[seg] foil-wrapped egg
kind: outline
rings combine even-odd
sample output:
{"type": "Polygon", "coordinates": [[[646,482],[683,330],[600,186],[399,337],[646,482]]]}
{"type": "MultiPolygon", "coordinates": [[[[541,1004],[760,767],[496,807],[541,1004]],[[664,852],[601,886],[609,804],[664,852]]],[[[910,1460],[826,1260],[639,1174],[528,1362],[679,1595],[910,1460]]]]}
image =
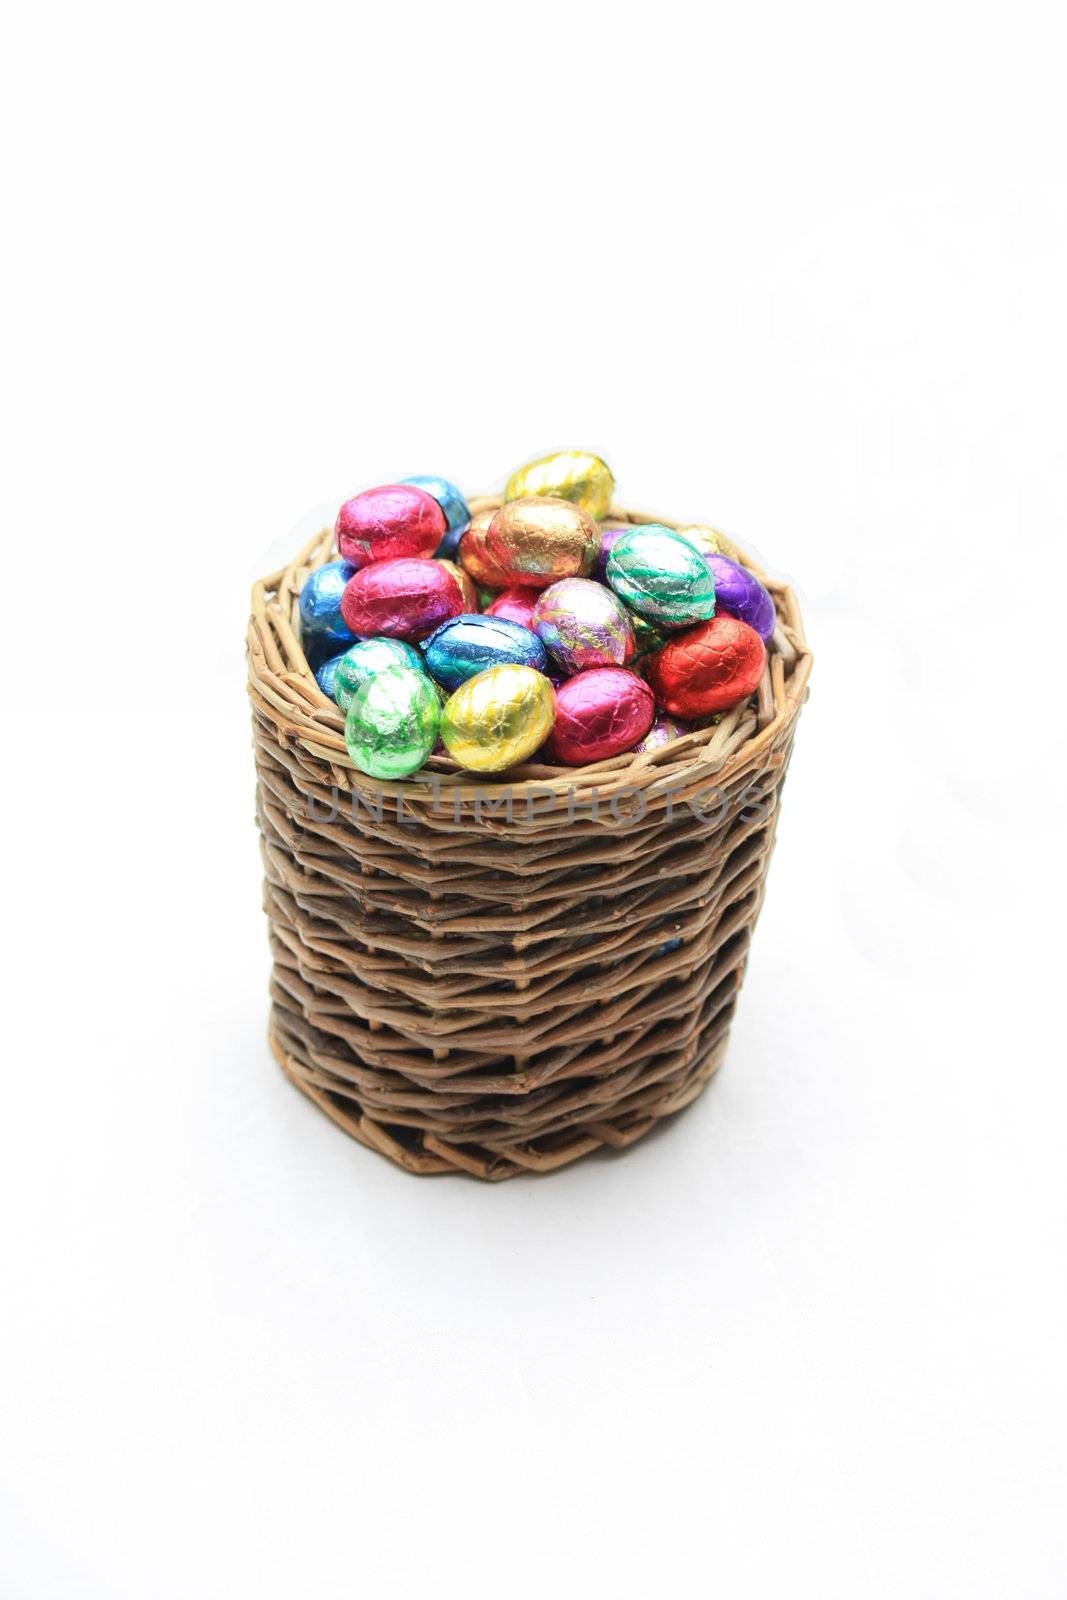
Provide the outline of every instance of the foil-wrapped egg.
{"type": "Polygon", "coordinates": [[[602,667],[582,672],[562,685],[556,696],[556,719],[552,743],[553,752],[564,764],[578,766],[617,756],[632,749],[648,732],[654,717],[655,705],[651,689],[639,676],[622,668],[602,667]]]}
{"type": "Polygon", "coordinates": [[[657,750],[676,741],[690,731],[688,727],[669,717],[657,717],[647,734],[633,749],[634,754],[657,750]]]}
{"type": "Polygon", "coordinates": [[[447,701],[442,715],[441,732],[446,748],[461,767],[480,772],[498,772],[530,758],[552,731],[555,695],[547,677],[529,666],[509,664],[490,668],[463,683],[447,701]]]}
{"type": "Polygon", "coordinates": [[[498,590],[508,588],[507,576],[490,556],[486,546],[486,534],[495,514],[494,508],[486,508],[474,514],[470,526],[461,538],[458,549],[458,561],[478,586],[498,590]]]}
{"type": "Polygon", "coordinates": [[[454,690],[462,683],[492,667],[508,664],[527,666],[547,674],[548,662],[544,646],[536,635],[524,626],[503,618],[475,614],[459,616],[443,624],[424,643],[425,666],[437,682],[447,689],[454,690]]]}
{"type": "Polygon", "coordinates": [[[554,584],[540,594],[533,615],[533,629],[556,665],[568,675],[593,667],[620,666],[633,654],[634,641],[630,615],[614,593],[602,584],[589,579],[568,578],[554,584]]]}
{"type": "Polygon", "coordinates": [[[538,591],[530,589],[514,588],[506,590],[492,598],[486,607],[487,615],[502,617],[528,628],[532,628],[533,613],[538,599],[538,591]]]}
{"type": "Polygon", "coordinates": [[[336,701],[336,674],[345,652],[340,652],[323,660],[315,670],[314,674],[318,687],[327,698],[336,701]]]}
{"type": "Polygon", "coordinates": [[[622,535],[630,530],[630,525],[609,527],[603,529],[601,535],[601,543],[596,565],[596,575],[602,582],[606,582],[606,569],[608,556],[615,543],[622,535]]]}
{"type": "Polygon", "coordinates": [[[355,635],[342,613],[341,604],[345,588],[356,570],[344,560],[335,560],[320,567],[311,573],[301,589],[299,603],[302,636],[306,652],[310,647],[311,653],[336,652],[353,642],[355,635]]]}
{"type": "Polygon", "coordinates": [[[609,554],[606,571],[608,583],[628,606],[662,628],[678,629],[709,619],[715,612],[714,582],[710,569],[694,547],[660,524],[646,524],[632,528],[616,541],[609,554]]]}
{"type": "Polygon", "coordinates": [[[596,520],[602,518],[609,510],[615,486],[613,475],[605,462],[593,453],[582,450],[564,450],[550,453],[532,460],[512,474],[505,489],[505,502],[530,497],[558,497],[574,503],[596,520]]]}
{"type": "Polygon", "coordinates": [[[425,672],[423,658],[415,647],[398,639],[385,637],[363,640],[353,645],[336,660],[332,696],[343,711],[347,711],[355,695],[364,684],[381,672],[399,667],[425,672]]]}
{"type": "Polygon", "coordinates": [[[356,573],[349,582],[342,597],[342,614],[353,632],[366,637],[387,636],[417,641],[427,636],[445,620],[462,612],[464,603],[459,584],[440,562],[434,560],[399,559],[376,562],[356,573]]]}
{"type": "Polygon", "coordinates": [[[736,544],[727,536],[709,525],[689,524],[677,528],[676,533],[704,555],[721,554],[734,561],[742,560],[736,544]]]}
{"type": "Polygon", "coordinates": [[[672,715],[691,721],[734,707],[757,688],[766,663],[766,647],[755,629],[724,611],[671,640],[662,650],[650,656],[645,663],[645,672],[659,705],[672,715]]]}
{"type": "Polygon", "coordinates": [[[452,575],[459,587],[463,600],[464,611],[475,612],[479,611],[479,603],[477,590],[469,574],[454,561],[446,558],[436,557],[436,562],[452,575]]]}
{"type": "Polygon", "coordinates": [[[335,530],[340,555],[358,569],[373,562],[405,558],[429,558],[435,553],[448,527],[445,511],[434,497],[419,487],[401,483],[367,490],[346,501],[339,510],[335,530]]]}
{"type": "Polygon", "coordinates": [[[646,618],[635,612],[629,612],[634,639],[634,648],[630,660],[630,664],[638,662],[652,652],[660,649],[667,643],[670,636],[667,631],[653,624],[646,618]]]}
{"type": "MultiPolygon", "coordinates": [[[[470,523],[471,517],[466,499],[455,485],[445,478],[435,475],[416,475],[402,480],[404,484],[413,485],[431,495],[438,503],[444,513],[447,523],[446,541],[449,535],[454,535],[457,542],[470,523]]],[[[442,552],[450,560],[454,552],[454,544],[451,552],[442,552]]]]}
{"type": "Polygon", "coordinates": [[[716,612],[725,611],[752,626],[765,643],[772,637],[776,623],[775,603],[767,590],[751,571],[724,555],[710,554],[704,557],[712,572],[715,584],[716,612]]]}
{"type": "Polygon", "coordinates": [[[507,576],[505,587],[514,585],[542,589],[566,577],[585,577],[592,571],[600,546],[600,531],[596,521],[577,505],[559,498],[527,498],[512,500],[496,512],[488,528],[486,546],[490,558],[507,576]]]}
{"type": "Polygon", "coordinates": [[[425,673],[396,665],[378,673],[360,686],[347,711],[344,740],[353,764],[365,774],[383,780],[401,779],[419,769],[431,754],[437,738],[442,709],[437,691],[425,673]]]}

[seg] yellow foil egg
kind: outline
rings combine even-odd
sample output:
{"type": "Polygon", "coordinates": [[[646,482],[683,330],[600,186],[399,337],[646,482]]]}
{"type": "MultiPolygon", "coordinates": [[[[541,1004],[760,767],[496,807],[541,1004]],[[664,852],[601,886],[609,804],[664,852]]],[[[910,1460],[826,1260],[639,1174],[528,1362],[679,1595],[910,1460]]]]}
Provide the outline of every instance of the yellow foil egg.
{"type": "Polygon", "coordinates": [[[737,547],[731,539],[709,525],[692,524],[676,528],[676,533],[704,555],[711,554],[718,554],[740,563],[741,557],[737,547]]]}
{"type": "Polygon", "coordinates": [[[441,736],[451,756],[464,768],[481,772],[498,772],[530,758],[554,728],[555,700],[552,685],[544,675],[526,665],[504,664],[477,674],[461,685],[445,704],[441,722],[441,736]]]}
{"type": "Polygon", "coordinates": [[[589,576],[600,553],[601,535],[599,527],[592,517],[578,506],[561,498],[528,498],[507,502],[493,517],[486,536],[486,548],[490,560],[507,574],[507,587],[515,585],[542,589],[565,578],[589,576]]]}
{"type": "Polygon", "coordinates": [[[507,482],[504,499],[508,502],[532,496],[554,496],[573,502],[592,517],[599,519],[605,516],[611,504],[615,486],[614,478],[606,462],[591,452],[580,450],[569,450],[550,453],[529,462],[515,471],[507,482]]]}

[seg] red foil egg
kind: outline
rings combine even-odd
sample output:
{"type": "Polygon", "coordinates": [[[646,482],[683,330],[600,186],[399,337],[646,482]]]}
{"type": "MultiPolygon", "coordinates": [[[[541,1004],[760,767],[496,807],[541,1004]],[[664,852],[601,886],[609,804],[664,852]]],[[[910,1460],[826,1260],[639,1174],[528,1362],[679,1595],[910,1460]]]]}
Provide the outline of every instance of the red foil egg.
{"type": "Polygon", "coordinates": [[[401,484],[374,488],[357,495],[342,505],[334,528],[341,557],[359,570],[376,561],[433,556],[448,527],[446,515],[436,498],[416,486],[401,484]]]}
{"type": "Polygon", "coordinates": [[[504,618],[532,630],[532,620],[534,609],[541,591],[519,588],[504,590],[488,607],[487,614],[504,618]]]}
{"type": "Polygon", "coordinates": [[[601,667],[583,671],[561,685],[556,694],[556,720],[552,738],[552,751],[564,764],[576,766],[610,758],[628,751],[643,738],[651,726],[655,712],[654,695],[646,682],[625,668],[601,667]]]}
{"type": "Polygon", "coordinates": [[[459,584],[443,563],[428,559],[398,559],[376,562],[366,567],[349,580],[341,599],[342,615],[354,633],[364,637],[386,636],[411,641],[422,640],[442,623],[464,612],[464,598],[459,584]]]}
{"type": "Polygon", "coordinates": [[[665,647],[647,658],[643,665],[659,705],[674,716],[691,720],[731,708],[751,694],[758,686],[766,663],[766,647],[754,628],[725,612],[674,637],[665,647]]]}

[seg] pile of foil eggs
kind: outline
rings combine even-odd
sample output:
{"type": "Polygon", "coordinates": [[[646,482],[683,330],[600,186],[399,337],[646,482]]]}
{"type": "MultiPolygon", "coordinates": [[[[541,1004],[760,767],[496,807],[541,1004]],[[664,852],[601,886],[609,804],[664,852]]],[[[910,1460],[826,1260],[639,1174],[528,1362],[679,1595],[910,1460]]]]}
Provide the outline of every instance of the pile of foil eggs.
{"type": "Polygon", "coordinates": [[[298,600],[304,647],[321,691],[345,712],[345,741],[354,766],[372,777],[391,781],[413,774],[442,746],[459,766],[480,773],[499,773],[533,757],[561,766],[579,766],[668,744],[751,696],[761,680],[776,619],[773,599],[728,538],[708,526],[612,525],[609,516],[615,484],[606,462],[587,451],[570,450],[532,460],[509,478],[502,506],[471,514],[462,493],[443,477],[421,476],[361,492],[341,505],[335,528],[339,557],[311,573],[298,600]]]}

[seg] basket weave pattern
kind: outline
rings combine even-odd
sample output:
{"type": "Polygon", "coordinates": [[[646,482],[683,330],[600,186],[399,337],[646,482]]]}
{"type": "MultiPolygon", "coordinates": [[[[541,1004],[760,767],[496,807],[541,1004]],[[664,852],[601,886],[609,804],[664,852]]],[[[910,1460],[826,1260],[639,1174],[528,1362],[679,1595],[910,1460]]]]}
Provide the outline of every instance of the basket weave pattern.
{"type": "MultiPolygon", "coordinates": [[[[248,643],[265,894],[273,962],[270,1045],[287,1075],[350,1135],[416,1174],[463,1171],[487,1180],[550,1170],[601,1148],[626,1146],[696,1097],[720,1064],[763,890],[783,779],[811,664],[794,595],[752,566],[774,596],[779,618],[759,691],[716,723],[655,751],[570,770],[534,761],[494,778],[462,772],[444,752],[403,784],[381,785],[354,769],[345,750],[342,713],[319,690],[299,642],[298,595],[309,572],[334,556],[332,534],[325,530],[288,567],[255,585],[248,643]]],[[[664,521],[612,508],[610,523],[664,521]]]]}

